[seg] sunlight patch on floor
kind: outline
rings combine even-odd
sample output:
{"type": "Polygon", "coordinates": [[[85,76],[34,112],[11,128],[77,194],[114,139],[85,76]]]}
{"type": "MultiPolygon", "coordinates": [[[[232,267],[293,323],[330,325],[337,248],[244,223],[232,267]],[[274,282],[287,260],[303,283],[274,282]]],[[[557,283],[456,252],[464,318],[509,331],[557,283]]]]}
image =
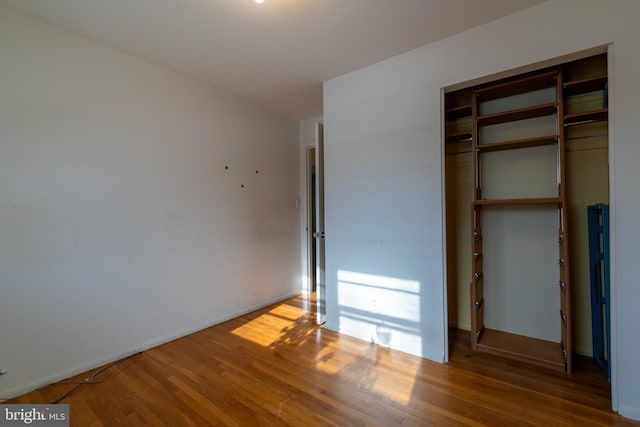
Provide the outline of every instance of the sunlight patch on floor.
{"type": "Polygon", "coordinates": [[[316,368],[322,372],[333,375],[337,374],[344,368],[355,360],[355,356],[348,355],[344,352],[338,349],[339,345],[331,344],[322,348],[318,353],[316,357],[316,368]]]}
{"type": "MultiPolygon", "coordinates": [[[[382,397],[403,405],[410,403],[417,373],[419,368],[419,359],[414,360],[406,355],[399,355],[382,347],[372,346],[365,351],[348,340],[339,339],[320,347],[314,358],[316,370],[325,374],[343,376],[358,387],[368,389],[382,397]],[[398,369],[407,374],[399,378],[397,374],[398,369]]],[[[419,286],[417,282],[385,278],[379,276],[346,274],[342,276],[343,280],[340,284],[347,289],[362,286],[366,287],[369,294],[373,293],[377,301],[384,302],[379,308],[386,314],[386,321],[384,326],[375,320],[375,315],[369,311],[361,310],[357,320],[350,316],[350,322],[362,323],[359,328],[374,328],[373,342],[380,341],[380,326],[388,327],[395,340],[420,346],[419,334],[403,322],[414,323],[419,317],[419,311],[416,307],[416,296],[419,286]]],[[[300,345],[308,340],[310,334],[316,334],[320,329],[304,327],[315,323],[314,314],[302,308],[284,303],[277,305],[267,312],[233,330],[232,334],[266,348],[275,348],[280,345],[300,345]]]]}
{"type": "Polygon", "coordinates": [[[296,324],[305,314],[304,310],[285,304],[281,304],[268,312],[247,323],[233,330],[232,334],[267,348],[280,340],[286,340],[286,334],[294,330],[296,324]]]}
{"type": "MultiPolygon", "coordinates": [[[[408,405],[411,400],[416,379],[420,365],[420,360],[416,358],[415,360],[401,360],[391,352],[388,352],[380,357],[374,370],[375,374],[375,379],[371,390],[402,405],[408,405]],[[397,372],[399,371],[409,374],[398,377],[397,372]]],[[[406,359],[405,355],[402,355],[402,359],[406,359]]]]}
{"type": "Polygon", "coordinates": [[[360,350],[361,344],[356,349],[343,340],[339,340],[323,347],[315,358],[317,370],[330,375],[337,375],[343,377],[355,387],[368,390],[380,396],[405,406],[411,402],[414,387],[420,366],[420,359],[377,346],[373,346],[364,351],[360,350]],[[402,371],[403,375],[397,373],[402,371]]]}
{"type": "Polygon", "coordinates": [[[302,308],[297,307],[287,304],[281,304],[269,311],[269,314],[280,316],[292,320],[297,320],[304,316],[309,311],[302,308]]]}

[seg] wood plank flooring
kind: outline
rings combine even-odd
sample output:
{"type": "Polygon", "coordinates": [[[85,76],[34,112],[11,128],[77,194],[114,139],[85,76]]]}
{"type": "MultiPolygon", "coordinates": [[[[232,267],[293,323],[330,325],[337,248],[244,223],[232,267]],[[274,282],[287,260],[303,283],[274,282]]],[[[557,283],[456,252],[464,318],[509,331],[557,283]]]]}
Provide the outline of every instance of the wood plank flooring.
{"type": "Polygon", "coordinates": [[[446,366],[337,334],[315,325],[312,302],[300,296],[207,329],[136,355],[119,363],[91,371],[71,379],[33,392],[7,403],[51,403],[78,387],[60,402],[70,404],[72,426],[322,426],[508,426],[581,426],[640,425],[612,413],[608,381],[588,359],[578,358],[573,376],[569,376],[470,351],[468,332],[453,331],[451,335],[451,361],[446,366]]]}

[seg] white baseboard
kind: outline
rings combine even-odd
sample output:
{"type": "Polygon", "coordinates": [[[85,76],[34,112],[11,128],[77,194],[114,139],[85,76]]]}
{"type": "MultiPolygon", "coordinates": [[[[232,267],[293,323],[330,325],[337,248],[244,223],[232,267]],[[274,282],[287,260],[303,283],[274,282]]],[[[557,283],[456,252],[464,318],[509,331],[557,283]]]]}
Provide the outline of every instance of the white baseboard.
{"type": "Polygon", "coordinates": [[[5,401],[22,395],[37,389],[63,380],[93,369],[150,349],[174,340],[208,328],[232,319],[238,317],[291,298],[300,295],[300,291],[276,297],[266,302],[245,308],[208,321],[194,327],[188,328],[151,340],[104,357],[83,363],[73,368],[44,377],[32,382],[8,389],[2,392],[0,403],[5,401]]]}

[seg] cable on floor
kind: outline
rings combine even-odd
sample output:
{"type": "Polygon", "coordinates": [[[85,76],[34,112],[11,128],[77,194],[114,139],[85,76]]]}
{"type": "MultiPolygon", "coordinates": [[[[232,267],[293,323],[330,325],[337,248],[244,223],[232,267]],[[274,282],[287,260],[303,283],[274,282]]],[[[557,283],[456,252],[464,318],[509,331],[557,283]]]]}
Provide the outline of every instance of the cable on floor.
{"type": "Polygon", "coordinates": [[[50,385],[59,384],[77,384],[73,388],[52,402],[50,404],[56,404],[68,397],[77,390],[84,385],[89,384],[96,384],[105,382],[113,378],[118,375],[120,371],[104,379],[98,380],[95,379],[97,376],[113,367],[118,365],[133,358],[134,357],[142,354],[142,351],[134,354],[106,365],[96,371],[84,380],[82,381],[72,381],[64,380],[50,385]]]}

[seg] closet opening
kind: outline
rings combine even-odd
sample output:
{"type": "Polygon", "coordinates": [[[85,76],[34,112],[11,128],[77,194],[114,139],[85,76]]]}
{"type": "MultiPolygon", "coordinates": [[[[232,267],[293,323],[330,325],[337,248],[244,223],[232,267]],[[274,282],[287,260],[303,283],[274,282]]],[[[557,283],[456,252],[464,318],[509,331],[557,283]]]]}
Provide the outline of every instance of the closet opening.
{"type": "Polygon", "coordinates": [[[550,65],[536,70],[444,92],[445,167],[448,322],[452,333],[467,335],[472,352],[487,353],[568,374],[572,373],[574,360],[597,359],[604,375],[608,375],[609,328],[608,324],[608,234],[603,234],[603,217],[597,218],[598,227],[589,226],[589,207],[607,207],[609,202],[608,129],[608,80],[607,53],[603,53],[550,65]]]}

